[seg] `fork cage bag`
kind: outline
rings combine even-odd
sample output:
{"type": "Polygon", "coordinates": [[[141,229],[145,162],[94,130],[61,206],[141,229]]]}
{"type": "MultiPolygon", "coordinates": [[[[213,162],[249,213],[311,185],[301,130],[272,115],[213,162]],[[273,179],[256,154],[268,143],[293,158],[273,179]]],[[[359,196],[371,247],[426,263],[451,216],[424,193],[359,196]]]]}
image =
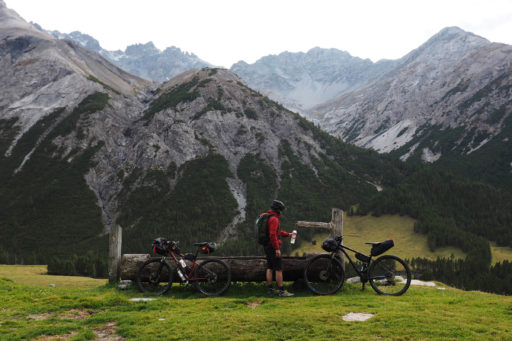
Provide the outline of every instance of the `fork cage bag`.
{"type": "Polygon", "coordinates": [[[377,256],[385,252],[394,246],[394,244],[393,240],[387,240],[377,244],[373,245],[371,251],[371,255],[373,256],[377,256]]]}

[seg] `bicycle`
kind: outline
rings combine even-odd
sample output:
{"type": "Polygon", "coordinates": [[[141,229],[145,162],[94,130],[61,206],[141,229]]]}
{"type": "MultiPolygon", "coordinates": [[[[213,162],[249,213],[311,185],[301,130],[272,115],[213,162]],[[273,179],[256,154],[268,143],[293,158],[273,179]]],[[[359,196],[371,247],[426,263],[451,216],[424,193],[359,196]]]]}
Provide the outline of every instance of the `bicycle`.
{"type": "Polygon", "coordinates": [[[197,263],[199,251],[203,254],[208,254],[214,251],[217,247],[215,243],[211,242],[203,242],[194,244],[197,248],[195,254],[189,254],[185,255],[181,253],[177,241],[168,241],[163,238],[158,238],[153,241],[153,252],[162,256],[150,259],[142,264],[137,273],[136,279],[139,290],[145,293],[159,295],[165,294],[172,286],[174,273],[177,273],[182,284],[188,284],[192,282],[198,291],[207,296],[221,295],[228,289],[231,283],[231,271],[229,266],[222,260],[213,258],[197,263]],[[175,264],[176,271],[171,267],[170,260],[175,264]]]}
{"type": "Polygon", "coordinates": [[[320,295],[328,295],[333,294],[340,290],[345,280],[345,274],[344,269],[338,257],[338,251],[342,251],[361,280],[363,291],[365,288],[365,283],[369,282],[371,286],[378,294],[396,296],[404,294],[409,288],[411,281],[411,272],[408,266],[403,260],[398,257],[390,255],[384,255],[372,261],[372,257],[377,256],[385,252],[394,246],[393,240],[387,240],[383,242],[367,242],[368,245],[372,245],[371,254],[368,256],[342,244],[342,237],[327,238],[322,245],[322,248],[331,253],[318,255],[310,259],[307,263],[304,270],[304,279],[307,286],[313,293],[320,295]],[[346,250],[354,252],[357,259],[363,263],[359,270],[358,265],[352,260],[346,250]]]}

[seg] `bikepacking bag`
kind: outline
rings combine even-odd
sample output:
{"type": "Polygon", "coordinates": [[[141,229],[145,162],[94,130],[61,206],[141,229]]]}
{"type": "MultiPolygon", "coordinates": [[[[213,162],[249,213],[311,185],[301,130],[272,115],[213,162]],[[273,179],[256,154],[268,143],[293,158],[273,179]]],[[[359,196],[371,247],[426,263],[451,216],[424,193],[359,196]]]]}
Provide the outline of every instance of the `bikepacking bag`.
{"type": "Polygon", "coordinates": [[[270,216],[274,216],[274,215],[267,213],[264,213],[260,214],[255,223],[255,229],[257,232],[258,243],[262,245],[267,245],[270,241],[267,223],[270,216]]]}
{"type": "Polygon", "coordinates": [[[371,253],[372,256],[377,256],[385,252],[394,246],[394,241],[392,240],[388,240],[381,242],[372,246],[371,253]]]}
{"type": "Polygon", "coordinates": [[[338,245],[337,241],[333,238],[327,238],[322,244],[322,249],[323,249],[328,252],[332,252],[336,251],[338,245]]]}
{"type": "Polygon", "coordinates": [[[207,244],[201,247],[201,253],[204,254],[208,254],[215,251],[217,247],[217,244],[214,242],[208,242],[207,244]]]}
{"type": "Polygon", "coordinates": [[[153,240],[152,245],[153,252],[157,254],[163,255],[167,255],[168,253],[168,245],[169,245],[167,240],[163,238],[160,237],[153,240]]]}

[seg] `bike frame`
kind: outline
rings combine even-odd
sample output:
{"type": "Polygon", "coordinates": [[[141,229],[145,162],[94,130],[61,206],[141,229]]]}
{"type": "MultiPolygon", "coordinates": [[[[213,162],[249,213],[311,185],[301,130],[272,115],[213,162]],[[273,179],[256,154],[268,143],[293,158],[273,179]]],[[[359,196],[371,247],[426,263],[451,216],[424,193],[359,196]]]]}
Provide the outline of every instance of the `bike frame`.
{"type": "MultiPolygon", "coordinates": [[[[186,282],[191,282],[196,281],[205,280],[205,278],[196,278],[191,276],[197,264],[197,258],[199,251],[199,247],[198,247],[195,253],[193,260],[191,260],[192,264],[193,265],[188,268],[190,269],[187,274],[187,272],[183,272],[183,276],[185,277],[186,282]]],[[[176,258],[176,253],[171,249],[168,250],[168,251],[174,262],[177,268],[181,269],[181,266],[177,257],[176,258]]],[[[167,261],[170,257],[166,256],[162,256],[162,261],[167,262],[167,261]]],[[[180,253],[178,254],[183,260],[185,255],[180,253]]]]}
{"type": "Polygon", "coordinates": [[[333,257],[337,256],[337,251],[340,250],[342,251],[344,255],[348,258],[349,262],[360,278],[362,283],[365,283],[368,279],[368,269],[371,262],[372,256],[368,256],[349,247],[344,245],[339,242],[339,243],[336,251],[332,253],[333,257]],[[362,270],[358,270],[357,266],[350,256],[345,250],[348,250],[357,254],[359,253],[368,258],[367,262],[362,261],[363,265],[363,269],[362,270]]]}

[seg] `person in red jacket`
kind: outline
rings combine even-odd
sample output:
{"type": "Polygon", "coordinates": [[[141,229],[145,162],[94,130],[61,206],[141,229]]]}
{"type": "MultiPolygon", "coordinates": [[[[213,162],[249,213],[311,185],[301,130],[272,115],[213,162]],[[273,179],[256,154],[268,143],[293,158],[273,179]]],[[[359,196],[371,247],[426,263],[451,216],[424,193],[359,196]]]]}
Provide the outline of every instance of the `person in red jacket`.
{"type": "Polygon", "coordinates": [[[284,290],[283,283],[282,260],[280,246],[282,243],[280,237],[287,237],[292,235],[285,231],[280,230],[279,217],[285,208],[284,203],[278,200],[274,200],[272,203],[271,208],[268,212],[271,216],[268,218],[267,225],[270,240],[267,245],[264,245],[265,252],[267,261],[266,278],[270,294],[277,294],[282,297],[288,297],[295,295],[284,290]],[[274,290],[272,282],[273,278],[273,271],[275,271],[276,280],[278,287],[278,291],[274,290]]]}

